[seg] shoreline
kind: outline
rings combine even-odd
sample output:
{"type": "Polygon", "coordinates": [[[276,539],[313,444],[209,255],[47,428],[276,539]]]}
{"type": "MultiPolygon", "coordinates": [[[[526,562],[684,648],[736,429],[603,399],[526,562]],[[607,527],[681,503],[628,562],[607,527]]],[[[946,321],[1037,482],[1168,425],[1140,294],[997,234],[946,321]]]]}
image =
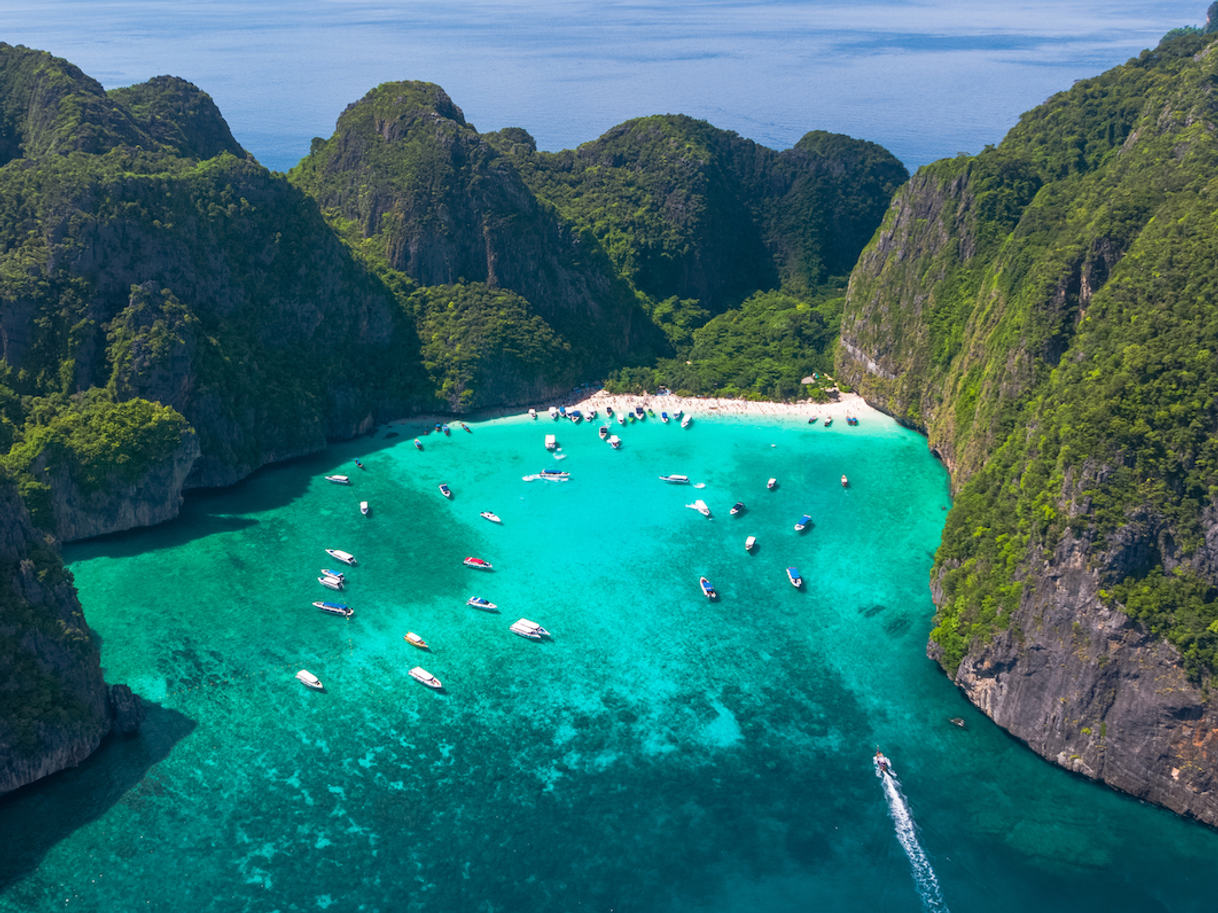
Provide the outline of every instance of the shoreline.
{"type": "MultiPolygon", "coordinates": [[[[564,396],[547,399],[534,406],[540,417],[544,417],[550,407],[576,408],[584,412],[595,409],[603,413],[607,405],[618,412],[631,410],[637,405],[674,414],[679,411],[703,418],[719,415],[776,417],[807,420],[814,417],[822,421],[826,418],[845,420],[846,416],[863,417],[888,417],[868,404],[861,395],[854,393],[841,393],[836,401],[821,403],[806,400],[790,403],[693,396],[684,397],[673,394],[656,395],[610,394],[598,389],[592,392],[573,391],[564,396]]],[[[528,406],[502,406],[462,416],[427,413],[393,419],[375,427],[390,430],[414,426],[431,429],[436,423],[454,425],[453,431],[460,431],[460,423],[464,421],[476,422],[508,417],[528,415],[528,406]]]]}

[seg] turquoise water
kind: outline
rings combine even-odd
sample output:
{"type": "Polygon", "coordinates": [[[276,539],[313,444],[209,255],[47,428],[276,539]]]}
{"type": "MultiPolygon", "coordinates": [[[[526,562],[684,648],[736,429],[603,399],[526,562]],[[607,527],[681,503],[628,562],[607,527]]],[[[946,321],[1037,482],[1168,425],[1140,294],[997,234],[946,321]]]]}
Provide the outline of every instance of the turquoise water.
{"type": "Polygon", "coordinates": [[[112,681],[125,681],[154,704],[140,738],[111,741],[86,765],[0,800],[0,910],[698,911],[922,910],[926,894],[896,827],[903,808],[944,900],[924,907],[956,911],[1207,911],[1213,907],[1206,867],[1218,850],[1218,834],[1102,789],[1043,762],[976,714],[923,653],[931,612],[926,576],[948,502],[947,477],[919,437],[879,418],[855,427],[705,416],[685,430],[652,422],[615,429],[626,443],[617,453],[598,440],[594,426],[514,418],[477,423],[414,449],[407,425],[260,473],[227,491],[190,496],[178,522],[75,546],[66,550],[112,681]],[[358,556],[341,599],[356,608],[350,621],[320,614],[309,603],[333,596],[314,581],[330,546],[358,556]],[[880,744],[901,777],[899,808],[869,763],[880,744]],[[545,624],[553,640],[534,644],[507,631],[520,616],[545,624]],[[405,674],[417,663],[444,680],[444,692],[428,691],[405,674]],[[552,464],[572,473],[567,483],[521,480],[552,464]],[[325,693],[307,691],[292,678],[303,667],[322,678],[325,693]],[[541,446],[545,433],[557,432],[565,459],[556,465],[541,446]],[[698,591],[700,574],[715,582],[722,599],[710,604],[698,591]],[[500,615],[465,606],[478,593],[500,604],[500,615]],[[701,490],[659,482],[664,473],[688,474],[701,490]],[[493,561],[492,573],[463,567],[467,554],[493,561]],[[794,563],[808,583],[796,592],[783,570],[794,563]],[[407,629],[427,638],[429,654],[404,643],[407,629]],[[683,506],[698,496],[713,509],[711,520],[683,506]],[[816,524],[801,536],[791,528],[805,511],[816,524]],[[349,488],[323,481],[333,471],[352,476],[349,488]],[[749,506],[741,517],[727,516],[736,499],[749,506]]]}

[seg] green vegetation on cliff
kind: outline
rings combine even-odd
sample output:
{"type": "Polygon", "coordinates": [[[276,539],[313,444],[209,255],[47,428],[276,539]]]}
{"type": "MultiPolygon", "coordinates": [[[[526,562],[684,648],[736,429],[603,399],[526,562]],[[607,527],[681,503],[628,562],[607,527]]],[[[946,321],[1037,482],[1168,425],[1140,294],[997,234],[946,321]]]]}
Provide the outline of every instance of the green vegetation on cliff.
{"type": "Polygon", "coordinates": [[[842,373],[864,393],[927,431],[954,471],[958,493],[933,570],[942,594],[932,639],[945,667],[952,672],[970,649],[1006,626],[1045,561],[1077,542],[1100,572],[1110,602],[1177,646],[1194,676],[1218,670],[1218,551],[1205,539],[1218,517],[1218,360],[1218,216],[1218,146],[1210,94],[1218,76],[1212,35],[1183,34],[1094,79],[1084,80],[1025,115],[998,148],[922,168],[906,188],[854,274],[843,329],[842,373]],[[855,352],[876,360],[869,368],[855,352]]]}

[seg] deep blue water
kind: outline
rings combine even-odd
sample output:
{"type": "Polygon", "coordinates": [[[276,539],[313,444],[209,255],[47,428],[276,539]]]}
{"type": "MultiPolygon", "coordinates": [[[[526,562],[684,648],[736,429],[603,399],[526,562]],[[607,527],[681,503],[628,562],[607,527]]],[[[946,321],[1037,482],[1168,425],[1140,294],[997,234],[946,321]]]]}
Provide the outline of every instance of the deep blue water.
{"type": "Polygon", "coordinates": [[[312,136],[329,136],[342,109],[381,82],[414,78],[441,84],[481,131],[524,126],[547,151],[574,147],[635,116],[682,112],[781,150],[812,129],[824,129],[882,143],[912,169],[928,162],[998,142],[1024,112],[1079,79],[1097,74],[1154,45],[1169,28],[1203,23],[1206,4],[1197,0],[1038,2],[875,2],[696,0],[685,2],[586,0],[447,2],[436,0],[204,0],[187,4],[170,0],[9,0],[4,5],[0,40],[40,48],[71,60],[110,89],[168,73],[189,79],[214,96],[238,140],[271,169],[286,170],[307,153],[312,136]]]}
{"type": "Polygon", "coordinates": [[[700,415],[689,430],[650,422],[619,429],[626,446],[612,452],[592,428],[510,417],[412,445],[407,425],[260,473],[232,489],[189,497],[179,521],[66,549],[111,681],[126,681],[154,704],[141,736],[111,741],[87,764],[0,800],[0,910],[261,910],[709,911],[1113,911],[1209,912],[1218,834],[1110,792],[1038,759],[974,711],[923,653],[932,612],[926,577],[948,503],[947,477],[920,437],[878,417],[855,428],[700,415]],[[320,614],[309,603],[331,596],[314,581],[330,547],[356,554],[342,599],[357,611],[349,621],[320,614]],[[541,443],[557,432],[570,482],[523,481],[552,462],[541,443]],[[520,616],[545,624],[553,640],[534,644],[507,631],[520,616]],[[901,786],[877,780],[870,760],[878,744],[895,763],[901,786]],[[406,674],[417,663],[444,681],[444,693],[426,690],[406,674]],[[292,678],[303,667],[322,678],[325,693],[307,691],[292,678]],[[710,604],[697,588],[700,574],[715,582],[722,598],[710,604]],[[499,614],[465,606],[478,593],[499,604],[499,614]],[[661,483],[659,474],[686,473],[699,488],[661,483]],[[807,580],[802,592],[790,587],[784,569],[796,565],[807,580]],[[462,566],[467,554],[493,561],[489,574],[462,566]],[[710,520],[683,506],[699,496],[713,509],[710,520]],[[427,638],[427,654],[404,642],[407,629],[427,638]],[[791,527],[806,512],[815,524],[801,536],[791,527]],[[324,481],[334,471],[352,476],[349,488],[324,481]],[[749,508],[736,518],[726,512],[739,499],[749,508]]]}

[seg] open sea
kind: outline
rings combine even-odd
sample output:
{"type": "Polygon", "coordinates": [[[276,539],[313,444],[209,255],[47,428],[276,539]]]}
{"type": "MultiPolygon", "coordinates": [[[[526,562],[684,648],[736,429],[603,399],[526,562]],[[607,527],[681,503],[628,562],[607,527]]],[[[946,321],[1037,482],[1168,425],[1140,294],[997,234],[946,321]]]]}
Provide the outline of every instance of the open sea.
{"type": "Polygon", "coordinates": [[[257,474],[231,489],[190,495],[178,521],[66,548],[90,622],[101,636],[107,680],[128,683],[151,704],[141,736],[111,739],[86,763],[0,800],[0,911],[482,911],[486,913],[868,911],[1211,913],[1218,833],[1116,794],[1037,758],[974,711],[923,652],[932,613],[927,574],[949,502],[948,477],[919,436],[878,415],[827,429],[798,420],[698,414],[688,430],[653,420],[620,428],[621,451],[599,441],[596,426],[510,416],[411,441],[421,426],[404,423],[257,474]],[[317,585],[328,547],[357,556],[341,595],[317,585]],[[553,638],[533,643],[507,630],[521,616],[546,626],[553,638]],[[355,608],[350,620],[321,614],[310,603],[330,597],[355,608]],[[444,691],[429,691],[406,674],[418,664],[442,679],[444,691]],[[878,746],[892,761],[898,778],[877,777],[871,760],[878,746]],[[549,466],[569,471],[569,482],[523,480],[549,466]],[[311,692],[293,678],[304,667],[326,684],[311,692]],[[474,594],[499,604],[498,614],[466,606],[474,594]],[[558,434],[561,461],[543,449],[544,434],[558,434]],[[709,603],[697,582],[705,574],[721,594],[709,603]],[[466,555],[493,562],[492,572],[463,567],[466,555]],[[684,506],[698,497],[713,510],[709,520],[684,506]],[[427,638],[429,652],[405,643],[406,630],[427,638]],[[660,482],[669,472],[689,475],[693,486],[660,482]],[[788,584],[788,565],[803,572],[802,591],[788,584]],[[349,487],[324,481],[332,472],[351,476],[349,487]],[[792,528],[805,512],[814,524],[801,535],[792,528]]]}

